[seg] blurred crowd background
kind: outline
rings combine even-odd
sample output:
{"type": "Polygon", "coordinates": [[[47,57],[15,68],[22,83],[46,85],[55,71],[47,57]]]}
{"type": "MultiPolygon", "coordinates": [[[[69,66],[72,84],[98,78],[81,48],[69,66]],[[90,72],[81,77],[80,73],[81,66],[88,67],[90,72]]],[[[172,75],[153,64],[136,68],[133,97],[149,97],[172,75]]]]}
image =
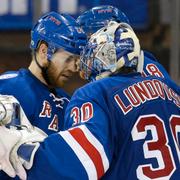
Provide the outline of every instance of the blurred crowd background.
{"type": "MultiPolygon", "coordinates": [[[[0,0],[0,73],[11,70],[16,70],[23,67],[27,67],[31,60],[31,52],[29,48],[30,40],[30,31],[33,24],[39,16],[49,11],[65,12],[69,13],[76,18],[83,12],[95,6],[102,5],[112,5],[117,7],[127,15],[140,40],[142,48],[153,53],[160,62],[170,74],[173,80],[180,85],[180,0],[102,0],[93,0],[89,1],[85,0],[0,0]]],[[[70,94],[78,87],[85,83],[76,75],[67,84],[65,88],[70,94]]]]}

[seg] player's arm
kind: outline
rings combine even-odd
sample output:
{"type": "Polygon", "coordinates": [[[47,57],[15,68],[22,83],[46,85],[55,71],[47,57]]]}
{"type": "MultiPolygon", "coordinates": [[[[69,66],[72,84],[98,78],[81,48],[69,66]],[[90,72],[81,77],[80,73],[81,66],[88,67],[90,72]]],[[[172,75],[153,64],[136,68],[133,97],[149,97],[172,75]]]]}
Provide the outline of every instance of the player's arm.
{"type": "MultiPolygon", "coordinates": [[[[112,156],[113,149],[109,122],[105,112],[103,110],[98,104],[93,101],[77,98],[73,99],[68,106],[66,114],[67,114],[66,119],[70,123],[74,126],[68,130],[57,133],[58,134],[51,135],[42,142],[35,156],[35,157],[32,169],[29,170],[28,175],[29,180],[35,178],[33,177],[44,179],[51,179],[52,176],[61,179],[65,178],[74,179],[100,179],[107,170],[109,168],[110,160],[112,156]]],[[[80,96],[76,94],[76,98],[80,96]]]]}
{"type": "MultiPolygon", "coordinates": [[[[100,105],[90,100],[80,99],[76,99],[71,102],[68,107],[69,113],[70,122],[76,122],[75,117],[76,119],[73,109],[77,108],[80,113],[81,111],[80,119],[75,123],[73,128],[49,136],[42,142],[37,150],[34,154],[30,152],[28,156],[27,148],[25,152],[21,143],[21,139],[24,139],[22,142],[23,145],[32,141],[26,133],[27,141],[25,142],[25,138],[21,137],[17,143],[21,146],[12,149],[17,149],[18,154],[20,158],[24,158],[26,153],[26,157],[34,157],[34,161],[32,167],[28,172],[28,179],[52,179],[52,177],[75,179],[99,179],[106,172],[109,167],[109,164],[111,160],[113,149],[112,143],[112,139],[109,122],[105,112],[100,106],[100,105]]],[[[13,167],[17,170],[16,163],[13,163],[13,167]]],[[[21,131],[21,135],[24,136],[24,131],[21,131]]],[[[15,154],[10,154],[11,157],[15,154]]],[[[30,135],[31,138],[34,135],[30,135]]],[[[35,143],[37,141],[34,139],[35,143]]]]}

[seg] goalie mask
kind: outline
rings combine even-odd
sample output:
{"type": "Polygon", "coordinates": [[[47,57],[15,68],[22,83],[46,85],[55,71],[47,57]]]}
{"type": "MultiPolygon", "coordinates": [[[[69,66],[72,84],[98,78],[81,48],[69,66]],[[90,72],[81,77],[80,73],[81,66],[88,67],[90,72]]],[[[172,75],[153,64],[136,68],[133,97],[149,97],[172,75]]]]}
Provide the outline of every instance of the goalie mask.
{"type": "Polygon", "coordinates": [[[118,72],[124,67],[132,68],[136,72],[140,58],[141,53],[139,41],[137,37],[131,27],[127,24],[122,23],[118,23],[111,21],[107,26],[101,29],[92,35],[88,43],[85,47],[82,53],[81,58],[80,66],[81,70],[80,74],[82,78],[89,80],[96,80],[110,75],[118,72]]]}

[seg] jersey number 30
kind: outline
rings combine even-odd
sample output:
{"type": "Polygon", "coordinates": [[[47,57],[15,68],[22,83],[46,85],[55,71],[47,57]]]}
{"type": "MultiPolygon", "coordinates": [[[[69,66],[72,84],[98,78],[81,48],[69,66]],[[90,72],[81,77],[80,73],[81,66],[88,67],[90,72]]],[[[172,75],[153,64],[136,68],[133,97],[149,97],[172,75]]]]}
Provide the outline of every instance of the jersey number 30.
{"type": "MultiPolygon", "coordinates": [[[[147,159],[152,158],[156,158],[158,164],[158,168],[153,168],[151,164],[139,165],[136,171],[138,179],[142,179],[144,180],[151,179],[155,179],[162,178],[169,179],[172,175],[176,168],[175,162],[173,156],[171,147],[169,145],[169,141],[164,123],[164,122],[161,118],[154,114],[151,115],[141,116],[140,116],[133,128],[132,133],[132,137],[134,141],[145,139],[147,135],[147,131],[151,131],[152,139],[150,140],[146,140],[143,145],[143,147],[144,157],[147,159]]],[[[178,133],[180,133],[180,116],[174,115],[172,115],[169,120],[169,123],[172,135],[173,138],[176,151],[179,161],[180,163],[180,145],[178,139],[178,133]]]]}
{"type": "Polygon", "coordinates": [[[82,105],[79,109],[79,107],[74,107],[71,111],[71,116],[73,119],[73,123],[74,121],[73,125],[79,124],[81,122],[85,122],[89,120],[93,117],[93,107],[92,103],[88,102],[87,102],[83,104],[82,105]]]}

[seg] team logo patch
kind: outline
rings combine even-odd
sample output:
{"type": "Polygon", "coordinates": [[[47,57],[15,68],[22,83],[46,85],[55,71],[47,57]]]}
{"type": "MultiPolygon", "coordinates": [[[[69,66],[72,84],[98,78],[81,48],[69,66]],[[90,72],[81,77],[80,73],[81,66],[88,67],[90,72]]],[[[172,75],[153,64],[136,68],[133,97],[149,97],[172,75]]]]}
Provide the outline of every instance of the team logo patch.
{"type": "Polygon", "coordinates": [[[48,101],[44,101],[43,103],[43,107],[40,114],[39,113],[39,117],[46,117],[50,118],[51,116],[52,109],[50,103],[48,101]]]}
{"type": "Polygon", "coordinates": [[[62,22],[53,16],[50,16],[49,19],[57,25],[60,25],[61,23],[62,22]]]}
{"type": "Polygon", "coordinates": [[[49,129],[57,132],[58,130],[58,116],[56,115],[54,115],[53,119],[49,125],[48,128],[49,129]]]}

